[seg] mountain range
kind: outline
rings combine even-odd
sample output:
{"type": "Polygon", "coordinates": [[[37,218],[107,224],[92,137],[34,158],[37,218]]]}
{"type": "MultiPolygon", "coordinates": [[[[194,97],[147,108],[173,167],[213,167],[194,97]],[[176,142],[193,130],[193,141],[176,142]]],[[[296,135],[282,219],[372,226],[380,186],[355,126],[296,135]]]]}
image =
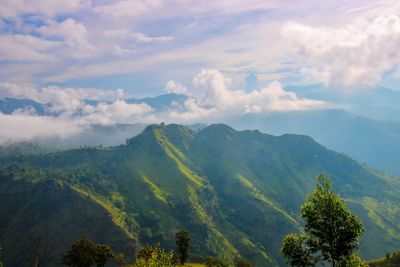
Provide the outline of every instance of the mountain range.
{"type": "MultiPolygon", "coordinates": [[[[255,129],[277,135],[288,133],[306,135],[310,136],[323,145],[335,151],[343,153],[359,161],[377,169],[396,175],[400,175],[400,159],[397,155],[400,150],[400,125],[394,117],[390,117],[393,121],[379,120],[353,114],[341,109],[325,109],[319,110],[259,113],[230,116],[225,117],[220,121],[241,130],[250,129],[255,129]]],[[[92,125],[83,131],[67,137],[36,138],[30,141],[53,148],[62,149],[87,145],[101,145],[106,146],[123,144],[129,138],[139,133],[146,127],[146,123],[136,123],[132,124],[92,125]]],[[[5,114],[9,114],[19,109],[34,109],[38,115],[53,116],[49,104],[41,104],[28,99],[6,98],[0,101],[0,111],[5,114]]],[[[127,99],[126,102],[135,104],[144,103],[159,112],[165,111],[175,103],[183,103],[188,96],[176,94],[166,94],[157,97],[137,98],[127,99]]],[[[340,94],[334,92],[328,93],[321,93],[321,88],[316,86],[290,88],[301,96],[330,101],[339,101],[340,94]]],[[[394,104],[399,97],[397,91],[382,88],[365,94],[362,99],[383,99],[381,105],[387,108],[395,108],[394,104]]],[[[359,105],[364,102],[353,96],[353,102],[358,101],[359,105]]],[[[213,123],[212,119],[203,123],[213,123]]],[[[96,101],[87,103],[95,105],[96,101]]],[[[199,128],[199,125],[188,125],[199,128]]],[[[374,101],[365,101],[369,103],[374,101]]]]}
{"type": "Polygon", "coordinates": [[[361,241],[360,254],[365,259],[376,258],[388,252],[400,249],[400,219],[399,198],[400,182],[398,178],[378,172],[347,157],[326,148],[307,136],[287,134],[276,136],[264,134],[256,130],[237,131],[223,124],[215,124],[195,131],[177,124],[166,125],[149,125],[141,134],[127,140],[126,144],[107,148],[84,148],[38,155],[14,155],[1,158],[0,179],[1,217],[0,226],[6,266],[23,266],[23,255],[31,255],[45,250],[46,246],[52,246],[52,252],[45,266],[56,266],[60,255],[77,239],[85,233],[98,242],[110,244],[115,251],[123,251],[129,256],[133,255],[139,246],[149,243],[160,243],[164,248],[173,249],[173,234],[180,229],[187,229],[192,237],[190,258],[198,259],[203,255],[215,255],[228,261],[240,256],[249,260],[256,266],[270,266],[285,265],[280,249],[282,239],[286,233],[300,230],[302,223],[299,213],[299,208],[316,183],[315,176],[320,172],[324,172],[331,178],[334,188],[364,223],[365,233],[361,241]]]}
{"type": "Polygon", "coordinates": [[[377,169],[396,175],[400,175],[400,161],[397,156],[400,149],[400,124],[393,122],[387,122],[370,119],[349,113],[343,110],[327,109],[329,110],[285,112],[265,114],[248,114],[227,120],[228,124],[237,129],[255,129],[277,135],[288,133],[307,135],[313,138],[318,142],[335,151],[343,153],[359,161],[377,169]]]}

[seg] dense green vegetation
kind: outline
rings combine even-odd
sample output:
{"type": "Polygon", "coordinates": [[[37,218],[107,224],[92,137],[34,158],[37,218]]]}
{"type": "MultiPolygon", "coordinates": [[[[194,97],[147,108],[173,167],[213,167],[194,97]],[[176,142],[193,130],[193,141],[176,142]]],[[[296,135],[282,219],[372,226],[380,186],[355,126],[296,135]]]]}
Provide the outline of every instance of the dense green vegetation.
{"type": "Polygon", "coordinates": [[[353,251],[359,247],[358,240],[363,232],[363,226],[355,214],[348,209],[343,201],[332,191],[330,182],[326,176],[318,174],[318,182],[313,193],[307,197],[307,202],[302,205],[301,210],[302,217],[306,222],[301,234],[287,234],[283,242],[282,252],[291,266],[305,267],[310,266],[314,266],[318,263],[330,263],[332,267],[339,266],[348,266],[351,261],[350,266],[359,267],[364,265],[361,263],[354,264],[359,258],[353,251]]]}
{"type": "Polygon", "coordinates": [[[191,239],[188,232],[186,230],[182,230],[178,232],[177,232],[175,236],[175,239],[176,249],[178,253],[179,257],[179,261],[181,265],[184,265],[186,261],[188,256],[189,244],[191,240],[191,239]]]}
{"type": "Polygon", "coordinates": [[[146,128],[143,133],[129,140],[126,145],[106,149],[85,148],[42,155],[31,155],[1,158],[0,179],[0,217],[0,231],[3,241],[5,266],[27,266],[27,254],[38,254],[40,249],[51,245],[53,251],[43,266],[59,266],[59,256],[76,240],[86,233],[97,243],[109,244],[116,253],[123,252],[127,258],[133,257],[142,245],[159,243],[167,251],[174,250],[173,238],[178,229],[187,229],[192,237],[188,261],[200,261],[203,255],[217,256],[224,263],[232,264],[238,258],[248,259],[256,266],[268,266],[283,265],[285,261],[280,252],[281,242],[286,233],[299,231],[302,225],[299,208],[307,193],[311,192],[315,183],[314,176],[323,170],[332,180],[334,189],[359,216],[365,227],[365,234],[361,240],[360,255],[364,258],[374,258],[400,247],[399,181],[393,177],[379,173],[359,164],[347,157],[324,148],[306,136],[286,135],[275,137],[255,131],[238,132],[224,125],[213,125],[196,132],[180,125],[154,125],[146,128]]]}
{"type": "Polygon", "coordinates": [[[400,266],[400,252],[395,252],[397,253],[387,253],[385,257],[381,259],[373,260],[372,260],[368,262],[368,266],[373,267],[395,267],[400,266]]]}
{"type": "Polygon", "coordinates": [[[91,241],[88,237],[83,237],[82,239],[75,241],[75,242],[65,255],[63,255],[61,260],[62,264],[69,266],[76,267],[89,267],[94,264],[98,267],[104,267],[108,260],[114,258],[114,254],[110,247],[106,245],[102,244],[96,244],[91,241]]]}

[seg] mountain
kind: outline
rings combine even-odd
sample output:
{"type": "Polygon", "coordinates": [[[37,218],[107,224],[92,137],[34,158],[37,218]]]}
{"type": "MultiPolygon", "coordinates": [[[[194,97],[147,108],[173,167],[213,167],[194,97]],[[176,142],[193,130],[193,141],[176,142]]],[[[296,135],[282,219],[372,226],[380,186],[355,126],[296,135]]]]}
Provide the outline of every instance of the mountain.
{"type": "Polygon", "coordinates": [[[373,260],[367,262],[368,266],[373,267],[396,267],[400,265],[400,252],[396,252],[392,253],[388,253],[384,258],[373,260]]]}
{"type": "Polygon", "coordinates": [[[87,128],[75,134],[66,137],[54,136],[56,137],[36,138],[30,141],[36,143],[42,146],[51,147],[57,149],[75,148],[81,146],[114,146],[119,145],[126,142],[126,139],[139,134],[144,130],[147,125],[142,123],[137,123],[133,124],[123,124],[105,125],[101,125],[97,124],[88,126],[87,128]]]}
{"type": "Polygon", "coordinates": [[[48,105],[39,103],[29,99],[6,98],[4,98],[4,99],[0,99],[0,112],[4,114],[10,114],[19,109],[21,110],[32,109],[38,114],[41,115],[45,115],[48,107],[48,105]]]}
{"type": "Polygon", "coordinates": [[[398,104],[400,100],[400,90],[396,90],[383,87],[370,88],[369,90],[365,90],[345,92],[339,90],[329,89],[320,84],[312,84],[314,85],[300,86],[287,86],[287,89],[296,93],[299,97],[316,99],[328,102],[343,108],[352,113],[365,117],[376,120],[400,122],[398,115],[400,111],[398,104]]]}
{"type": "MultiPolygon", "coordinates": [[[[104,149],[87,148],[40,155],[32,155],[0,159],[0,198],[10,204],[0,206],[0,214],[7,217],[7,223],[0,224],[0,232],[12,236],[23,228],[28,233],[37,229],[47,229],[50,236],[54,230],[60,236],[68,235],[75,238],[90,229],[89,235],[111,245],[118,252],[124,240],[136,241],[132,247],[159,242],[166,248],[173,248],[173,236],[176,231],[183,228],[188,230],[192,236],[191,257],[197,258],[201,255],[215,255],[230,260],[239,255],[251,261],[257,266],[268,266],[285,265],[280,252],[281,241],[286,233],[300,230],[302,222],[299,215],[299,207],[305,200],[306,194],[312,191],[317,173],[323,171],[331,178],[335,189],[353,210],[358,213],[365,226],[365,233],[362,239],[360,253],[366,259],[377,257],[393,250],[400,249],[400,211],[398,207],[400,183],[397,178],[379,173],[343,155],[327,149],[306,136],[292,135],[272,136],[256,131],[236,131],[225,125],[217,124],[195,131],[180,125],[149,125],[141,134],[128,140],[126,145],[104,149]],[[105,229],[106,225],[114,234],[96,235],[105,229]],[[45,205],[54,205],[51,210],[45,205]],[[54,228],[47,227],[49,221],[54,228]],[[14,226],[22,227],[11,231],[14,226]],[[45,220],[47,215],[53,221],[45,220]],[[31,220],[31,215],[38,220],[31,220]]],[[[32,239],[9,238],[4,241],[5,266],[20,266],[12,256],[36,249],[32,239]]],[[[72,243],[61,238],[56,251],[62,251],[72,243]]]]}
{"type": "Polygon", "coordinates": [[[169,94],[165,94],[153,97],[135,98],[126,99],[125,101],[130,104],[139,104],[144,103],[148,105],[154,109],[158,111],[163,111],[171,107],[174,103],[179,104],[181,104],[187,100],[189,98],[185,95],[172,93],[167,93],[169,94]]]}
{"type": "Polygon", "coordinates": [[[320,143],[329,148],[347,155],[380,170],[400,176],[400,159],[397,155],[400,150],[400,123],[384,122],[365,118],[360,116],[354,115],[342,110],[316,110],[314,111],[278,112],[267,114],[247,114],[240,117],[235,117],[228,120],[229,124],[238,129],[256,129],[278,135],[286,133],[300,134],[310,136],[320,143]]]}
{"type": "MultiPolygon", "coordinates": [[[[301,134],[310,136],[320,143],[329,148],[346,154],[353,158],[380,170],[396,175],[400,175],[400,160],[397,155],[400,150],[400,123],[372,119],[350,113],[341,109],[300,111],[290,112],[274,112],[258,114],[248,114],[226,117],[220,120],[237,129],[256,129],[278,135],[286,133],[301,134]]],[[[106,126],[98,125],[90,125],[79,133],[66,137],[37,138],[28,141],[59,149],[82,146],[99,145],[107,146],[125,143],[126,139],[138,134],[147,126],[143,122],[133,124],[118,124],[106,126]]],[[[382,88],[356,95],[344,95],[332,90],[325,89],[318,85],[302,87],[288,87],[300,96],[314,99],[318,99],[335,103],[345,103],[345,107],[354,107],[377,114],[388,109],[397,109],[396,104],[400,98],[399,91],[382,88]],[[366,103],[375,103],[374,110],[369,107],[361,107],[366,103]]],[[[11,113],[18,109],[34,109],[40,115],[56,116],[51,111],[51,104],[42,104],[26,99],[18,99],[6,98],[0,101],[0,111],[7,114],[11,113]]],[[[156,112],[162,112],[187,100],[187,96],[176,94],[166,94],[154,97],[125,99],[126,103],[145,103],[152,107],[156,112]]],[[[96,105],[100,102],[86,100],[86,105],[96,105]]],[[[198,124],[200,130],[202,125],[198,124]]]]}
{"type": "MultiPolygon", "coordinates": [[[[11,114],[17,110],[21,110],[32,109],[36,114],[40,115],[44,115],[53,116],[57,115],[56,113],[51,111],[52,103],[40,103],[30,99],[11,98],[6,97],[0,100],[0,112],[4,114],[11,114]]],[[[140,104],[144,103],[148,105],[157,111],[163,111],[170,107],[174,103],[181,104],[189,98],[186,95],[170,93],[153,97],[133,98],[125,99],[124,101],[129,104],[140,104]]],[[[92,100],[88,99],[82,101],[87,105],[95,106],[101,103],[110,103],[109,101],[101,100],[103,101],[96,100],[92,100]]]]}
{"type": "Polygon", "coordinates": [[[54,174],[52,179],[44,178],[34,170],[24,167],[18,173],[25,175],[24,179],[7,177],[16,171],[1,169],[0,198],[1,205],[0,216],[1,241],[3,248],[3,258],[5,266],[32,266],[34,256],[42,258],[44,266],[60,266],[61,255],[72,245],[74,241],[86,234],[97,242],[108,244],[129,256],[135,251],[136,238],[118,224],[118,217],[113,208],[107,206],[106,202],[92,197],[87,193],[64,182],[54,174]],[[28,179],[28,175],[34,175],[35,179],[28,179]]]}

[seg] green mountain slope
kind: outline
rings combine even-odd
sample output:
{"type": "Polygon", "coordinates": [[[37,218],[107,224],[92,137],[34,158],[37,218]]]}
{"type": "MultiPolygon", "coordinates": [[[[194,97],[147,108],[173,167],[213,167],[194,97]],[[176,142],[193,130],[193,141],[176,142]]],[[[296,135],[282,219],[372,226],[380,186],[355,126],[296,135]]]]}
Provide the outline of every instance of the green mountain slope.
{"type": "MultiPolygon", "coordinates": [[[[304,202],[306,194],[312,190],[315,182],[314,178],[317,173],[322,171],[332,178],[335,189],[360,216],[367,229],[362,241],[361,255],[366,258],[373,258],[400,247],[400,213],[398,207],[400,184],[395,178],[377,173],[345,156],[326,149],[307,136],[287,135],[277,137],[254,131],[238,132],[224,125],[213,125],[196,132],[179,125],[153,125],[146,128],[143,133],[129,140],[126,145],[105,150],[93,149],[82,149],[53,153],[42,156],[27,156],[19,158],[19,163],[31,171],[24,171],[7,168],[8,176],[3,173],[0,179],[10,179],[15,182],[16,177],[23,177],[33,188],[49,179],[75,192],[70,198],[74,199],[86,194],[90,196],[90,203],[100,209],[95,215],[108,214],[108,222],[121,231],[121,235],[103,236],[103,240],[111,241],[129,237],[139,242],[135,245],[159,242],[166,248],[172,248],[174,232],[182,228],[188,229],[192,236],[192,257],[199,255],[218,255],[229,261],[239,255],[250,260],[257,266],[270,266],[283,265],[284,261],[279,250],[283,236],[288,232],[296,231],[301,225],[299,218],[299,206],[304,202]]],[[[87,212],[71,210],[77,205],[65,205],[70,209],[67,218],[83,217],[87,212]]],[[[13,166],[15,159],[2,159],[3,166],[13,166]]],[[[24,216],[11,215],[16,220],[23,220],[24,216]]],[[[55,213],[55,222],[64,217],[55,213]]],[[[6,214],[10,213],[0,206],[0,212],[6,214]]],[[[96,231],[98,224],[92,224],[92,231],[96,231]]],[[[0,225],[1,233],[9,230],[0,225]]],[[[77,225],[74,231],[83,232],[77,225]]],[[[41,193],[42,198],[46,198],[47,193],[41,193]]],[[[101,225],[105,220],[97,220],[101,225]]],[[[8,246],[14,246],[13,242],[9,242],[8,246]]]]}
{"type": "MultiPolygon", "coordinates": [[[[60,179],[46,179],[47,173],[38,173],[32,169],[19,166],[17,170],[1,169],[0,198],[0,217],[1,241],[4,248],[4,266],[32,266],[32,258],[37,256],[45,258],[44,265],[49,266],[60,266],[60,255],[66,251],[75,240],[86,234],[98,242],[106,242],[114,248],[125,252],[129,254],[135,252],[136,238],[117,223],[118,219],[112,208],[108,209],[106,204],[79,190],[65,183],[60,179]],[[20,175],[14,176],[17,172],[20,175]]],[[[58,174],[52,173],[53,178],[58,174]]]]}

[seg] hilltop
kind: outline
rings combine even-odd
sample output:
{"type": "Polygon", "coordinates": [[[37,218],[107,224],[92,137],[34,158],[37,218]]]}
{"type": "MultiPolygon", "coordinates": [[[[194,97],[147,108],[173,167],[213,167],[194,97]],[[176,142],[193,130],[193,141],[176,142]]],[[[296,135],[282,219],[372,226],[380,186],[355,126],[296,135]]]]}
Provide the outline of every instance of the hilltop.
{"type": "MultiPolygon", "coordinates": [[[[77,237],[90,229],[89,234],[119,250],[128,246],[132,256],[136,247],[148,243],[160,242],[165,248],[172,248],[173,235],[179,229],[187,229],[192,235],[192,258],[197,259],[201,255],[216,255],[230,260],[239,255],[257,266],[273,266],[285,264],[280,252],[281,240],[286,233],[297,231],[301,226],[298,211],[306,196],[314,188],[316,174],[323,171],[332,179],[334,188],[347,203],[352,210],[358,213],[365,226],[365,234],[361,243],[360,253],[365,258],[374,258],[394,249],[399,249],[400,233],[398,204],[400,185],[398,179],[375,171],[343,155],[323,147],[307,136],[286,134],[281,136],[274,136],[255,131],[237,131],[223,124],[216,124],[194,131],[184,126],[174,124],[149,126],[139,135],[127,140],[127,144],[105,149],[85,148],[39,155],[32,155],[1,159],[0,196],[11,203],[0,207],[0,213],[9,219],[0,225],[0,233],[18,233],[12,226],[19,225],[28,231],[46,231],[50,235],[77,237]],[[39,220],[28,223],[25,205],[29,205],[30,216],[49,216],[50,220],[39,220]],[[60,190],[43,190],[42,185],[49,183],[60,190]],[[37,202],[27,201],[28,191],[37,202]],[[9,185],[20,194],[10,194],[9,185]],[[105,227],[114,233],[102,234],[105,227]],[[53,209],[44,208],[40,205],[54,205],[53,209]],[[49,222],[60,228],[54,229],[48,226],[49,222]],[[77,208],[86,205],[86,209],[77,208]]],[[[32,250],[36,245],[27,237],[17,246],[14,239],[7,239],[4,243],[5,265],[16,265],[14,254],[32,250]],[[6,248],[12,248],[13,255],[6,248]]],[[[57,251],[62,251],[71,244],[68,239],[56,243],[57,251]]],[[[55,255],[47,266],[55,266],[55,255]]]]}

